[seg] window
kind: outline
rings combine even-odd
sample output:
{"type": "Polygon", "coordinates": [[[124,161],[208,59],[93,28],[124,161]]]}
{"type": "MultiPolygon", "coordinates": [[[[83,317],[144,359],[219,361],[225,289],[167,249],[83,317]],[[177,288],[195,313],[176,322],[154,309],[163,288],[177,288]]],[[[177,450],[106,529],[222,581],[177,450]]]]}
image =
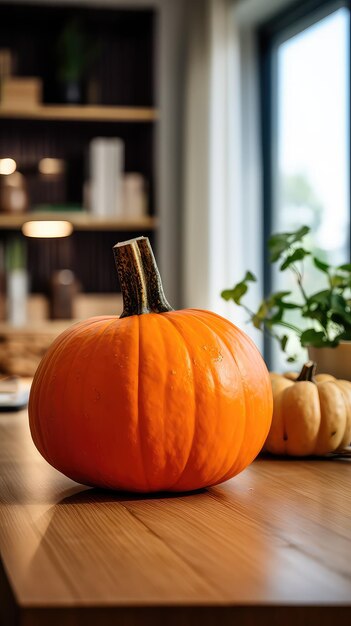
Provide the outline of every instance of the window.
{"type": "MultiPolygon", "coordinates": [[[[311,226],[310,246],[332,263],[348,262],[350,257],[350,153],[349,128],[350,106],[349,100],[350,14],[348,6],[340,2],[328,3],[307,1],[262,32],[262,118],[263,128],[265,235],[292,230],[304,224],[311,226]]],[[[295,283],[271,268],[266,259],[265,290],[290,289],[297,298],[295,283]]],[[[267,343],[266,347],[271,367],[283,368],[286,360],[278,348],[267,343]]],[[[324,288],[315,281],[321,280],[310,265],[306,262],[305,283],[313,289],[324,288]]],[[[301,361],[306,356],[295,342],[301,361]]]]}

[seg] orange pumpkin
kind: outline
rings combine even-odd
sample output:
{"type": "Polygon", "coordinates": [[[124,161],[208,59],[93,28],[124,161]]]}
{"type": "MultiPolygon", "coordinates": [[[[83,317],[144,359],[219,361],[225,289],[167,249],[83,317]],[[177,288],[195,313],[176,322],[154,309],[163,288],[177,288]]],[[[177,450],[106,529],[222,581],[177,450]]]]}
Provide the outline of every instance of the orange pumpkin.
{"type": "Polygon", "coordinates": [[[74,480],[85,484],[115,489],[148,492],[163,490],[176,491],[195,490],[227,480],[245,468],[256,456],[263,445],[270,427],[272,412],[272,396],[269,376],[259,352],[247,336],[228,321],[211,312],[193,309],[173,311],[165,298],[156,264],[148,239],[143,237],[116,245],[114,250],[124,304],[123,316],[96,317],[74,325],[57,338],[44,357],[35,375],[30,396],[29,413],[32,436],[37,448],[50,464],[74,480]]]}

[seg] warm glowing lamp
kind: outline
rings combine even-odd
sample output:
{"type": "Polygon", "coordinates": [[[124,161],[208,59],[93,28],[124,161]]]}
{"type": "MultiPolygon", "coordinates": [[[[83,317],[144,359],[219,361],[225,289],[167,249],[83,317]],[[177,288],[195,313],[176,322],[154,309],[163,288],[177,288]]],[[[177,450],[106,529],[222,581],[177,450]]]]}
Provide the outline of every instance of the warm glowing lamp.
{"type": "Polygon", "coordinates": [[[41,174],[49,176],[57,176],[63,174],[65,170],[65,162],[61,159],[45,157],[40,160],[38,165],[38,169],[41,174]]]}
{"type": "Polygon", "coordinates": [[[11,158],[1,158],[0,161],[0,175],[9,175],[14,173],[16,169],[17,165],[15,160],[11,158]]]}
{"type": "Polygon", "coordinates": [[[73,226],[70,222],[62,220],[37,220],[33,221],[29,221],[24,223],[22,227],[22,232],[26,237],[43,238],[55,238],[66,237],[72,234],[73,230],[73,226]]]}

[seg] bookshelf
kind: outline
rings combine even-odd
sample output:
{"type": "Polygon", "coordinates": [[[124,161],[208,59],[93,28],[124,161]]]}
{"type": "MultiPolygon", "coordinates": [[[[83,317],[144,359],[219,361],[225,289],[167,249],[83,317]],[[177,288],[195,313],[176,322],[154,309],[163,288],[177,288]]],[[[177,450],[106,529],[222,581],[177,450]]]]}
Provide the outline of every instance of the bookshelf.
{"type": "Polygon", "coordinates": [[[157,171],[155,151],[155,138],[157,123],[160,116],[155,97],[155,70],[154,55],[157,48],[156,11],[150,8],[129,9],[125,7],[93,7],[63,3],[34,3],[0,2],[0,48],[13,50],[17,76],[41,78],[43,87],[42,104],[19,103],[11,107],[0,104],[0,158],[12,157],[26,180],[31,208],[41,205],[67,207],[67,211],[30,211],[19,214],[0,213],[0,240],[6,246],[11,237],[22,237],[21,228],[24,222],[32,220],[67,220],[74,225],[73,235],[65,240],[26,240],[28,270],[31,294],[45,294],[52,271],[66,267],[73,270],[84,293],[115,293],[118,288],[114,267],[110,257],[112,245],[117,241],[141,235],[149,236],[157,256],[158,219],[157,194],[157,171]],[[140,173],[146,182],[148,214],[138,219],[95,217],[85,211],[70,211],[69,206],[83,206],[83,187],[87,177],[88,152],[90,143],[95,137],[118,138],[123,141],[125,149],[125,173],[140,173]],[[83,104],[70,105],[62,102],[57,80],[56,55],[56,43],[63,28],[72,19],[80,20],[90,38],[96,38],[98,53],[85,79],[86,87],[92,80],[98,87],[93,103],[86,94],[83,104]],[[60,178],[46,178],[38,174],[38,162],[45,157],[60,159],[65,162],[65,175],[60,178]]]}

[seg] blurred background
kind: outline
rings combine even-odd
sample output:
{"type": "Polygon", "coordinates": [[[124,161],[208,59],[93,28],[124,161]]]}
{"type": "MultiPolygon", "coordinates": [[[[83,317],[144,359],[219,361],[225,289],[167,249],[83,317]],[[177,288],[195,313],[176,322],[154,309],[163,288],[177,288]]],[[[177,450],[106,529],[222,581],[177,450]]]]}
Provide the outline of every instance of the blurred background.
{"type": "MultiPolygon", "coordinates": [[[[55,336],[74,321],[94,315],[120,314],[122,306],[112,252],[114,243],[144,234],[152,240],[168,299],[175,308],[190,307],[212,309],[245,327],[245,313],[219,298],[221,290],[240,280],[249,267],[258,278],[247,299],[253,308],[270,288],[296,289],[273,272],[266,256],[265,241],[271,232],[292,230],[305,223],[311,227],[310,244],[327,262],[346,263],[350,257],[350,2],[335,0],[85,0],[78,1],[38,0],[34,2],[0,2],[0,373],[32,376],[41,357],[55,336]]],[[[259,333],[246,327],[272,366],[281,366],[281,356],[259,333]]],[[[315,287],[316,276],[312,272],[306,279],[315,287]]]]}

